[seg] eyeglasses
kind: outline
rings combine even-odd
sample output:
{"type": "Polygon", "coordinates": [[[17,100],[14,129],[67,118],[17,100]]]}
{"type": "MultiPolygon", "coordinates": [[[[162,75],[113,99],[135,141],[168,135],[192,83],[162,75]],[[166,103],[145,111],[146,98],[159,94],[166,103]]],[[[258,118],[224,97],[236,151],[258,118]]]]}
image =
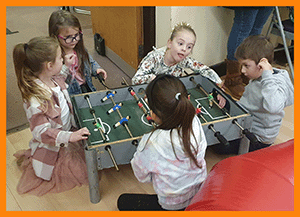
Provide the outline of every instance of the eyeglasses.
{"type": "Polygon", "coordinates": [[[74,36],[68,36],[65,38],[59,35],[57,36],[60,38],[64,40],[66,44],[69,44],[73,42],[73,41],[77,41],[81,40],[83,34],[80,30],[79,33],[78,33],[74,36]]]}

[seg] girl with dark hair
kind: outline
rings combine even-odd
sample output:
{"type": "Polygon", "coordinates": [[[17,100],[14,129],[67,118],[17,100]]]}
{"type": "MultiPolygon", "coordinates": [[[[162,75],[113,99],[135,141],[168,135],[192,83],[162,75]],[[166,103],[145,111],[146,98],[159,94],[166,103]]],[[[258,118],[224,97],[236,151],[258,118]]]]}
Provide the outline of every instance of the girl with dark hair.
{"type": "Polygon", "coordinates": [[[100,73],[105,80],[107,78],[107,74],[105,70],[101,68],[99,64],[90,56],[84,46],[82,29],[79,21],[76,16],[69,12],[64,10],[60,10],[52,13],[50,17],[48,26],[49,30],[49,36],[57,38],[60,43],[65,62],[71,62],[67,64],[72,66],[69,67],[63,66],[61,74],[66,74],[66,81],[69,85],[68,90],[69,94],[79,94],[85,92],[97,91],[92,82],[92,76],[95,76],[100,73]]]}
{"type": "Polygon", "coordinates": [[[122,194],[118,200],[118,206],[119,210],[184,210],[189,204],[193,197],[198,191],[207,174],[206,163],[204,158],[207,145],[206,139],[200,121],[195,114],[195,109],[188,97],[188,93],[183,83],[177,78],[171,75],[158,75],[147,87],[146,92],[151,116],[158,126],[150,133],[144,135],[131,162],[132,167],[135,175],[140,182],[152,182],[157,195],[129,194],[122,194]]]}

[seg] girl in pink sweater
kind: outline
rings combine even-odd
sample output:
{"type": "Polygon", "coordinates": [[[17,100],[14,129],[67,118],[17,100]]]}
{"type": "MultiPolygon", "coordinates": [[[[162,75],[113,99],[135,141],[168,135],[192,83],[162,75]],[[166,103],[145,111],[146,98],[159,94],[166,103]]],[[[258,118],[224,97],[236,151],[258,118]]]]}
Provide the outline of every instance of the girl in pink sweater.
{"type": "Polygon", "coordinates": [[[30,126],[33,137],[29,144],[30,149],[18,151],[15,155],[18,159],[19,164],[23,170],[23,173],[16,190],[21,194],[28,193],[41,196],[49,192],[61,192],[83,184],[88,184],[87,173],[84,158],[84,153],[82,145],[79,141],[86,139],[90,133],[87,128],[76,130],[72,106],[65,82],[63,77],[59,76],[62,66],[62,60],[61,49],[57,40],[50,37],[38,37],[30,40],[29,42],[16,45],[13,52],[14,65],[19,87],[24,103],[24,107],[30,126]]]}

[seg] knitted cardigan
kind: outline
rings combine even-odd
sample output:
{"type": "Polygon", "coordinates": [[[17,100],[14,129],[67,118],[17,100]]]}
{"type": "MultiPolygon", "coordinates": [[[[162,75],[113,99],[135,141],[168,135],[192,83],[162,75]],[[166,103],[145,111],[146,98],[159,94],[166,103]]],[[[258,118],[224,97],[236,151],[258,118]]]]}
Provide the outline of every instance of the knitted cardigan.
{"type": "MultiPolygon", "coordinates": [[[[36,98],[32,97],[29,101],[24,103],[24,107],[33,137],[29,144],[31,149],[32,163],[36,176],[37,176],[45,180],[50,180],[52,175],[53,170],[58,157],[58,153],[61,147],[67,147],[68,145],[69,139],[72,133],[71,131],[66,131],[62,130],[61,110],[60,105],[57,94],[53,91],[40,80],[36,79],[36,84],[49,91],[49,95],[51,92],[51,100],[54,106],[52,107],[50,103],[48,103],[47,110],[38,102],[36,98]]],[[[64,95],[70,110],[71,114],[71,123],[74,128],[76,126],[73,114],[73,110],[70,98],[67,89],[67,87],[62,76],[55,76],[53,79],[60,87],[64,95]]]]}

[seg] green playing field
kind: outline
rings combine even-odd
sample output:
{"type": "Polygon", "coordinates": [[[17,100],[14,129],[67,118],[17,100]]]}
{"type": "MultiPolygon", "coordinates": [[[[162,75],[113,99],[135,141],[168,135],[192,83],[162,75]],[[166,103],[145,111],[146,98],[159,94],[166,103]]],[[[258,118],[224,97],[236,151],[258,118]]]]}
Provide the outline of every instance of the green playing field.
{"type": "MultiPolygon", "coordinates": [[[[105,131],[106,132],[110,142],[122,140],[130,138],[130,135],[127,131],[124,126],[120,126],[116,128],[113,128],[113,125],[120,121],[121,119],[117,111],[115,111],[108,115],[107,111],[113,107],[113,104],[105,104],[107,105],[93,107],[94,111],[99,123],[102,121],[105,131]]],[[[120,112],[125,119],[126,116],[130,116],[128,123],[128,127],[134,138],[151,131],[152,127],[148,122],[144,116],[142,110],[138,106],[135,100],[129,100],[123,102],[123,106],[121,107],[120,112]]],[[[103,142],[103,140],[98,130],[93,124],[94,120],[89,108],[83,108],[78,111],[78,113],[81,119],[81,123],[83,127],[87,127],[91,133],[89,137],[89,141],[92,145],[99,144],[103,142]]]]}
{"type": "MultiPolygon", "coordinates": [[[[115,129],[113,125],[120,121],[121,119],[117,111],[115,111],[108,115],[107,111],[113,107],[113,103],[99,106],[92,107],[95,111],[95,115],[98,121],[104,128],[106,133],[109,140],[106,142],[112,142],[126,139],[130,139],[130,135],[127,131],[124,126],[120,126],[115,129]]],[[[150,132],[153,128],[148,122],[145,117],[141,109],[137,106],[136,100],[132,99],[133,100],[122,101],[123,105],[120,110],[123,117],[130,116],[128,123],[128,127],[134,137],[139,137],[146,133],[150,132]]],[[[209,107],[208,97],[202,91],[197,88],[187,90],[189,91],[191,101],[195,108],[201,106],[202,115],[206,120],[207,122],[214,121],[219,119],[226,118],[226,116],[214,103],[212,108],[209,107]]],[[[77,111],[80,118],[81,125],[88,128],[91,133],[89,137],[89,141],[90,145],[97,145],[103,143],[103,140],[98,129],[93,125],[94,120],[93,116],[90,112],[90,108],[82,108],[77,111]]],[[[201,122],[204,123],[205,121],[200,117],[201,122]]],[[[116,102],[117,104],[120,102],[116,102]]]]}
{"type": "MultiPolygon", "coordinates": [[[[189,89],[188,91],[190,94],[190,99],[195,108],[200,108],[198,107],[202,106],[201,111],[201,113],[204,118],[207,122],[209,122],[221,119],[227,117],[221,109],[215,104],[210,108],[209,105],[209,101],[207,96],[201,90],[197,88],[192,88],[194,89],[189,89]]],[[[201,117],[200,119],[203,124],[205,122],[201,117]]]]}

